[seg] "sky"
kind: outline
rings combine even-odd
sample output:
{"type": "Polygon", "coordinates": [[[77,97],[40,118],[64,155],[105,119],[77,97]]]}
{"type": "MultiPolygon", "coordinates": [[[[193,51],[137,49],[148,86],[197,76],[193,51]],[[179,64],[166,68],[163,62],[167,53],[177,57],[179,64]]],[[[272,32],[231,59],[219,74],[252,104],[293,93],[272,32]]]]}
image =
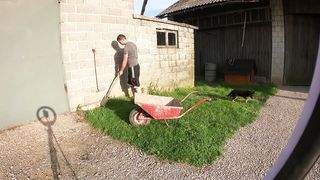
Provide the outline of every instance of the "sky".
{"type": "MultiPolygon", "coordinates": [[[[148,2],[145,11],[144,15],[147,16],[151,16],[153,17],[157,15],[171,5],[177,1],[178,0],[148,0],[148,2]]],[[[135,12],[136,14],[140,14],[142,8],[143,0],[134,0],[135,2],[135,12]]]]}

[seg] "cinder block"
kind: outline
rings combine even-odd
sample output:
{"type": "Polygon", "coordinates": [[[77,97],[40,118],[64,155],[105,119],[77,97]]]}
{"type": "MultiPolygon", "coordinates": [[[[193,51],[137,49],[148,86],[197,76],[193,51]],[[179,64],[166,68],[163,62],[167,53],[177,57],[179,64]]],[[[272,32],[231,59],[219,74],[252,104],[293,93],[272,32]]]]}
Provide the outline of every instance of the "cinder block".
{"type": "Polygon", "coordinates": [[[61,6],[60,4],[60,11],[63,13],[75,13],[76,11],[76,6],[73,4],[69,4],[61,3],[60,1],[61,6]]]}
{"type": "Polygon", "coordinates": [[[121,11],[123,10],[116,8],[109,8],[107,13],[112,16],[121,16],[122,15],[121,11]]]}
{"type": "Polygon", "coordinates": [[[103,72],[103,67],[107,66],[108,64],[108,63],[105,58],[99,58],[101,59],[96,59],[96,64],[98,69],[99,67],[101,69],[100,72],[103,72]]]}
{"type": "Polygon", "coordinates": [[[80,51],[85,50],[87,51],[93,48],[89,48],[89,42],[88,41],[84,41],[82,42],[78,42],[78,50],[80,51]]]}
{"type": "Polygon", "coordinates": [[[119,0],[116,1],[116,4],[115,1],[116,0],[101,0],[101,7],[109,8],[112,7],[120,6],[119,1],[119,0]]]}
{"type": "Polygon", "coordinates": [[[95,75],[95,73],[93,69],[84,69],[80,70],[72,71],[72,79],[75,80],[73,79],[78,79],[80,80],[85,78],[94,77],[95,75]]]}
{"type": "Polygon", "coordinates": [[[101,16],[101,21],[102,23],[115,24],[116,22],[116,17],[112,16],[101,16]]]}
{"type": "Polygon", "coordinates": [[[93,31],[93,25],[91,24],[84,23],[82,24],[77,24],[77,32],[88,32],[93,31]]]}
{"type": "Polygon", "coordinates": [[[86,5],[78,5],[76,8],[76,12],[80,14],[89,14],[93,13],[92,6],[86,5]]]}
{"type": "Polygon", "coordinates": [[[87,22],[92,23],[100,23],[101,21],[101,16],[99,15],[86,15],[85,18],[85,22],[86,22],[89,23],[87,22]]]}
{"type": "Polygon", "coordinates": [[[283,84],[283,80],[282,77],[272,76],[271,78],[271,82],[277,85],[278,83],[278,85],[282,85],[283,84]]]}
{"type": "Polygon", "coordinates": [[[116,17],[116,23],[119,24],[128,24],[129,20],[128,22],[128,18],[124,17],[116,17]]]}
{"type": "Polygon", "coordinates": [[[168,54],[176,54],[177,53],[177,49],[175,48],[168,48],[168,52],[167,50],[168,54]]]}
{"type": "Polygon", "coordinates": [[[128,10],[126,9],[125,9],[121,11],[121,16],[130,18],[131,20],[134,13],[133,9],[128,10]]]}
{"type": "Polygon", "coordinates": [[[109,12],[107,8],[101,6],[99,9],[100,10],[95,10],[95,12],[100,14],[101,15],[108,15],[108,11],[109,12]]]}
{"type": "Polygon", "coordinates": [[[62,55],[63,63],[70,63],[71,61],[70,55],[69,54],[70,52],[62,50],[62,55]]]}
{"type": "Polygon", "coordinates": [[[82,80],[82,87],[85,88],[92,88],[96,87],[96,82],[95,77],[91,77],[83,79],[82,80]]]}
{"type": "Polygon", "coordinates": [[[129,37],[133,37],[132,34],[134,34],[134,29],[130,29],[129,26],[125,26],[121,24],[112,24],[114,25],[110,25],[109,30],[109,32],[116,32],[117,34],[121,33],[126,35],[127,39],[131,40],[134,39],[129,37]]]}
{"type": "Polygon", "coordinates": [[[68,14],[68,22],[84,22],[85,20],[85,15],[81,14],[68,14]]]}
{"type": "Polygon", "coordinates": [[[72,52],[77,51],[78,47],[77,48],[77,43],[75,42],[64,42],[66,43],[62,43],[62,50],[66,52],[72,52]]]}
{"type": "Polygon", "coordinates": [[[87,40],[90,41],[100,40],[101,38],[101,33],[99,32],[88,32],[87,35],[87,40]]]}
{"type": "Polygon", "coordinates": [[[62,23],[61,24],[61,32],[76,32],[77,28],[76,29],[76,24],[62,23]]]}
{"type": "MultiPolygon", "coordinates": [[[[107,49],[111,49],[110,43],[109,45],[107,42],[108,41],[100,40],[99,41],[95,41],[94,44],[95,47],[97,52],[99,51],[99,53],[97,55],[98,58],[101,57],[101,50],[103,50],[107,48],[107,49]]],[[[106,56],[105,52],[102,57],[105,57],[106,56]]]]}
{"type": "MultiPolygon", "coordinates": [[[[77,91],[77,90],[81,90],[82,86],[81,80],[76,80],[78,79],[71,78],[72,80],[67,81],[67,84],[68,92],[77,91]]],[[[71,72],[71,76],[73,76],[73,72],[71,72]]]]}
{"type": "Polygon", "coordinates": [[[169,60],[169,66],[172,67],[176,67],[176,61],[175,60],[171,60],[170,62],[169,60]]]}
{"type": "Polygon", "coordinates": [[[91,93],[91,94],[84,97],[84,103],[86,104],[90,104],[94,103],[99,102],[102,100],[102,96],[101,98],[100,95],[96,93],[91,93]]]}
{"type": "Polygon", "coordinates": [[[160,67],[162,68],[169,67],[169,61],[160,61],[160,67]]]}
{"type": "Polygon", "coordinates": [[[68,14],[66,13],[62,13],[61,11],[60,16],[60,21],[61,23],[68,22],[68,14]]]}
{"type": "Polygon", "coordinates": [[[85,5],[92,6],[99,6],[100,8],[101,4],[101,1],[99,0],[85,0],[85,5]]]}
{"type": "MultiPolygon", "coordinates": [[[[158,48],[158,54],[165,55],[168,53],[168,49],[166,48],[158,48]]],[[[160,58],[160,60],[161,60],[161,59],[160,58]]]]}
{"type": "Polygon", "coordinates": [[[135,1],[131,0],[129,2],[128,0],[127,7],[129,9],[134,10],[134,2],[135,1]]]}
{"type": "Polygon", "coordinates": [[[138,48],[138,55],[142,55],[149,54],[150,53],[149,49],[146,49],[138,48]]]}
{"type": "Polygon", "coordinates": [[[76,62],[81,66],[78,68],[83,69],[90,69],[94,68],[94,61],[93,60],[91,61],[90,60],[86,61],[76,62]]]}
{"type": "Polygon", "coordinates": [[[87,36],[86,33],[69,33],[68,36],[68,40],[71,41],[83,41],[87,40],[87,36]]]}
{"type": "MultiPolygon", "coordinates": [[[[157,49],[156,48],[152,48],[152,47],[156,47],[156,45],[151,44],[150,49],[150,54],[152,55],[156,55],[157,53],[157,49]]],[[[155,59],[154,57],[153,59],[155,59]]]]}
{"type": "Polygon", "coordinates": [[[70,4],[75,4],[79,5],[84,4],[84,0],[67,0],[67,3],[70,4]]]}
{"type": "Polygon", "coordinates": [[[76,61],[85,60],[89,58],[89,54],[88,51],[78,51],[70,53],[70,56],[72,61],[76,61]]]}
{"type": "Polygon", "coordinates": [[[107,32],[109,28],[107,24],[94,24],[94,31],[97,32],[107,32]]]}
{"type": "Polygon", "coordinates": [[[80,67],[79,63],[71,62],[69,63],[64,63],[64,66],[66,71],[70,71],[70,72],[75,70],[79,70],[80,68],[80,67]]]}
{"type": "Polygon", "coordinates": [[[108,54],[113,56],[114,54],[114,50],[111,50],[111,48],[106,48],[108,49],[104,48],[102,49],[97,49],[95,53],[96,59],[102,59],[106,57],[108,53],[109,52],[107,51],[112,52],[108,54]]]}

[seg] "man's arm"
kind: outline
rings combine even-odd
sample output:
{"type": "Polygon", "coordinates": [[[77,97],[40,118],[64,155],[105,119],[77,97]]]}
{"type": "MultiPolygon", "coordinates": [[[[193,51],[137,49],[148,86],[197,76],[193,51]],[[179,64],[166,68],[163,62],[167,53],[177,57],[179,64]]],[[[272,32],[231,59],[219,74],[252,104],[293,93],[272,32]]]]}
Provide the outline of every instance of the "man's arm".
{"type": "Polygon", "coordinates": [[[127,64],[128,60],[128,54],[123,54],[123,60],[121,66],[121,70],[120,68],[119,75],[121,76],[122,75],[125,68],[127,64]]]}

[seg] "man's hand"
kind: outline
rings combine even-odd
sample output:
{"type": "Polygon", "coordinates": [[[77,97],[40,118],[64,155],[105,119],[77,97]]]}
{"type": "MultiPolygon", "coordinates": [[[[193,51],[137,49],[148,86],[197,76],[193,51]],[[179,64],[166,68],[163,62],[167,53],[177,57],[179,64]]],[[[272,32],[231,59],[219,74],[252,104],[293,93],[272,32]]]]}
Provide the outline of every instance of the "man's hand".
{"type": "Polygon", "coordinates": [[[124,71],[119,70],[121,71],[118,72],[119,76],[122,76],[123,72],[124,71]]]}

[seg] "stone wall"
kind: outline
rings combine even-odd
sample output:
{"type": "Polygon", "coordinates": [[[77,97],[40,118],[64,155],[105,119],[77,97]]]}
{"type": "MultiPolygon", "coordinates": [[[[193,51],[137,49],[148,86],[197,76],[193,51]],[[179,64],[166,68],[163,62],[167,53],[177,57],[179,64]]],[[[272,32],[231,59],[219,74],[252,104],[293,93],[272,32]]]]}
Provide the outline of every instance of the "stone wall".
{"type": "MultiPolygon", "coordinates": [[[[193,86],[194,82],[194,32],[195,27],[184,24],[150,18],[142,16],[134,15],[134,4],[133,0],[61,0],[60,5],[61,27],[61,39],[63,59],[66,75],[66,84],[68,92],[68,96],[71,109],[75,109],[79,104],[80,106],[98,103],[106,92],[115,75],[115,59],[119,58],[119,53],[112,47],[112,43],[120,33],[126,35],[128,40],[137,44],[138,50],[139,61],[141,68],[141,81],[142,87],[147,88],[149,85],[161,88],[171,88],[185,86],[193,86]],[[163,47],[157,47],[157,29],[168,29],[178,31],[178,48],[174,47],[169,48],[163,47]],[[94,54],[92,49],[95,50],[96,67],[97,77],[97,84],[95,75],[94,54]]],[[[112,96],[122,96],[127,88],[123,88],[125,84],[125,79],[122,79],[122,89],[119,82],[113,89],[112,96]]]]}
{"type": "Polygon", "coordinates": [[[271,6],[272,20],[272,62],[271,77],[271,81],[276,84],[283,84],[284,66],[285,56],[284,58],[285,48],[285,40],[284,23],[283,2],[284,1],[278,0],[271,0],[270,2],[271,6]]]}

